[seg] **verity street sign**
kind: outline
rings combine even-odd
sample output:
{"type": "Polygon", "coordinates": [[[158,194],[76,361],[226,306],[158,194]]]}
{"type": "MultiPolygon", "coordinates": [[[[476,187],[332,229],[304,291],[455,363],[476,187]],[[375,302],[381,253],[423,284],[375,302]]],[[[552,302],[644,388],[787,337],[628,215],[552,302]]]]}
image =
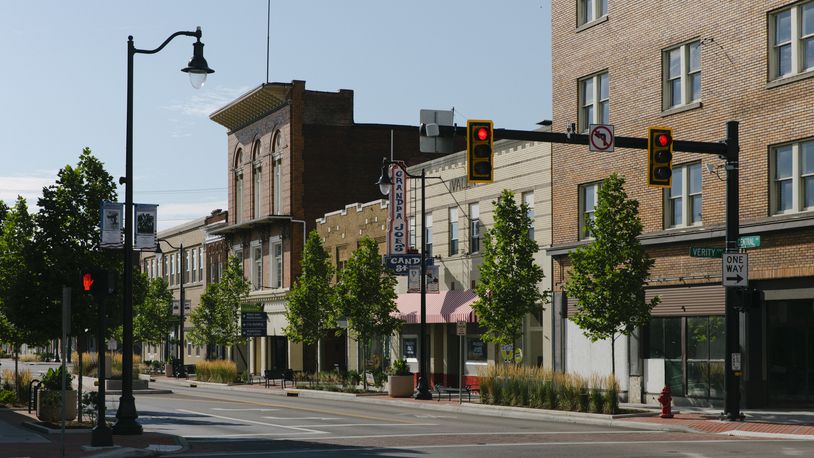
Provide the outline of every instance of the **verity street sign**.
{"type": "Polygon", "coordinates": [[[732,286],[743,287],[748,285],[748,258],[747,254],[741,253],[723,253],[722,271],[723,285],[726,286],[732,286]]]}
{"type": "Polygon", "coordinates": [[[743,249],[750,248],[756,248],[760,247],[761,243],[761,235],[751,235],[749,236],[742,236],[738,238],[738,247],[743,249]]]}
{"type": "Polygon", "coordinates": [[[724,251],[725,250],[722,248],[696,247],[690,247],[689,252],[690,257],[716,258],[721,258],[724,251]]]}
{"type": "Polygon", "coordinates": [[[597,124],[589,124],[589,150],[595,152],[614,152],[614,129],[613,125],[597,124]]]}

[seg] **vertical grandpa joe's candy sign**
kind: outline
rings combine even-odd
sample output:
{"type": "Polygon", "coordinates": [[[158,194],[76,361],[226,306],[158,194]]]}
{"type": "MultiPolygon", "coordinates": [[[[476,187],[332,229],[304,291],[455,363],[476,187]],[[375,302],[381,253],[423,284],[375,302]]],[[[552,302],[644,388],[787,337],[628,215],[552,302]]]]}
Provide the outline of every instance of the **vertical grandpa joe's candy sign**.
{"type": "Polygon", "coordinates": [[[390,176],[392,184],[392,188],[390,193],[389,208],[388,251],[388,255],[393,255],[406,254],[407,252],[409,237],[409,228],[407,210],[407,175],[404,169],[397,165],[390,165],[390,176]]]}

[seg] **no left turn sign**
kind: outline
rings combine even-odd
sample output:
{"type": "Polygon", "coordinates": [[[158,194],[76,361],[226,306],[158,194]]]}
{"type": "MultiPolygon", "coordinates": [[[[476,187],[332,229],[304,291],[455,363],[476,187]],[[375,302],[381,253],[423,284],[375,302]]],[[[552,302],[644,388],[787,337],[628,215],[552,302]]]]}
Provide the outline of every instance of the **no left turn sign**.
{"type": "Polygon", "coordinates": [[[589,124],[589,150],[595,152],[614,152],[614,125],[594,124],[589,124]]]}

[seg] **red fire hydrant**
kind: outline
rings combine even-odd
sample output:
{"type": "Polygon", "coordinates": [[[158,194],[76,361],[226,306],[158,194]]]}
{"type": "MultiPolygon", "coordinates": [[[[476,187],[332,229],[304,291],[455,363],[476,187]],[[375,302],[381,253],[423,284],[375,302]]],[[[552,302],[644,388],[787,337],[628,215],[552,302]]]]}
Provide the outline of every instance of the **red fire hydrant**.
{"type": "Polygon", "coordinates": [[[673,418],[671,407],[672,398],[671,396],[671,392],[668,386],[665,386],[657,400],[661,404],[662,408],[660,416],[662,418],[673,418]]]}

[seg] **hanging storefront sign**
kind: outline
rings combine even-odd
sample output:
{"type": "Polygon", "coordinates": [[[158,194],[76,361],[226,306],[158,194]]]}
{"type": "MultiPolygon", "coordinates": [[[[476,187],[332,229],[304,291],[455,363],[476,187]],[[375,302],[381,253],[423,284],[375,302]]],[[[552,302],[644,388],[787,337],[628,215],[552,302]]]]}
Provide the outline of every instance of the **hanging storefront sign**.
{"type": "Polygon", "coordinates": [[[157,242],[157,209],[158,205],[150,204],[135,204],[135,235],[134,250],[146,250],[151,251],[155,250],[157,242]]]}
{"type": "Polygon", "coordinates": [[[392,186],[389,196],[388,237],[388,255],[396,255],[407,254],[407,250],[409,245],[409,225],[407,203],[407,192],[408,194],[407,182],[408,178],[406,172],[402,167],[395,165],[390,165],[390,175],[392,186]]]}
{"type": "Polygon", "coordinates": [[[123,248],[123,229],[124,204],[117,202],[102,201],[100,212],[100,226],[101,234],[100,247],[105,248],[123,248]]]}

